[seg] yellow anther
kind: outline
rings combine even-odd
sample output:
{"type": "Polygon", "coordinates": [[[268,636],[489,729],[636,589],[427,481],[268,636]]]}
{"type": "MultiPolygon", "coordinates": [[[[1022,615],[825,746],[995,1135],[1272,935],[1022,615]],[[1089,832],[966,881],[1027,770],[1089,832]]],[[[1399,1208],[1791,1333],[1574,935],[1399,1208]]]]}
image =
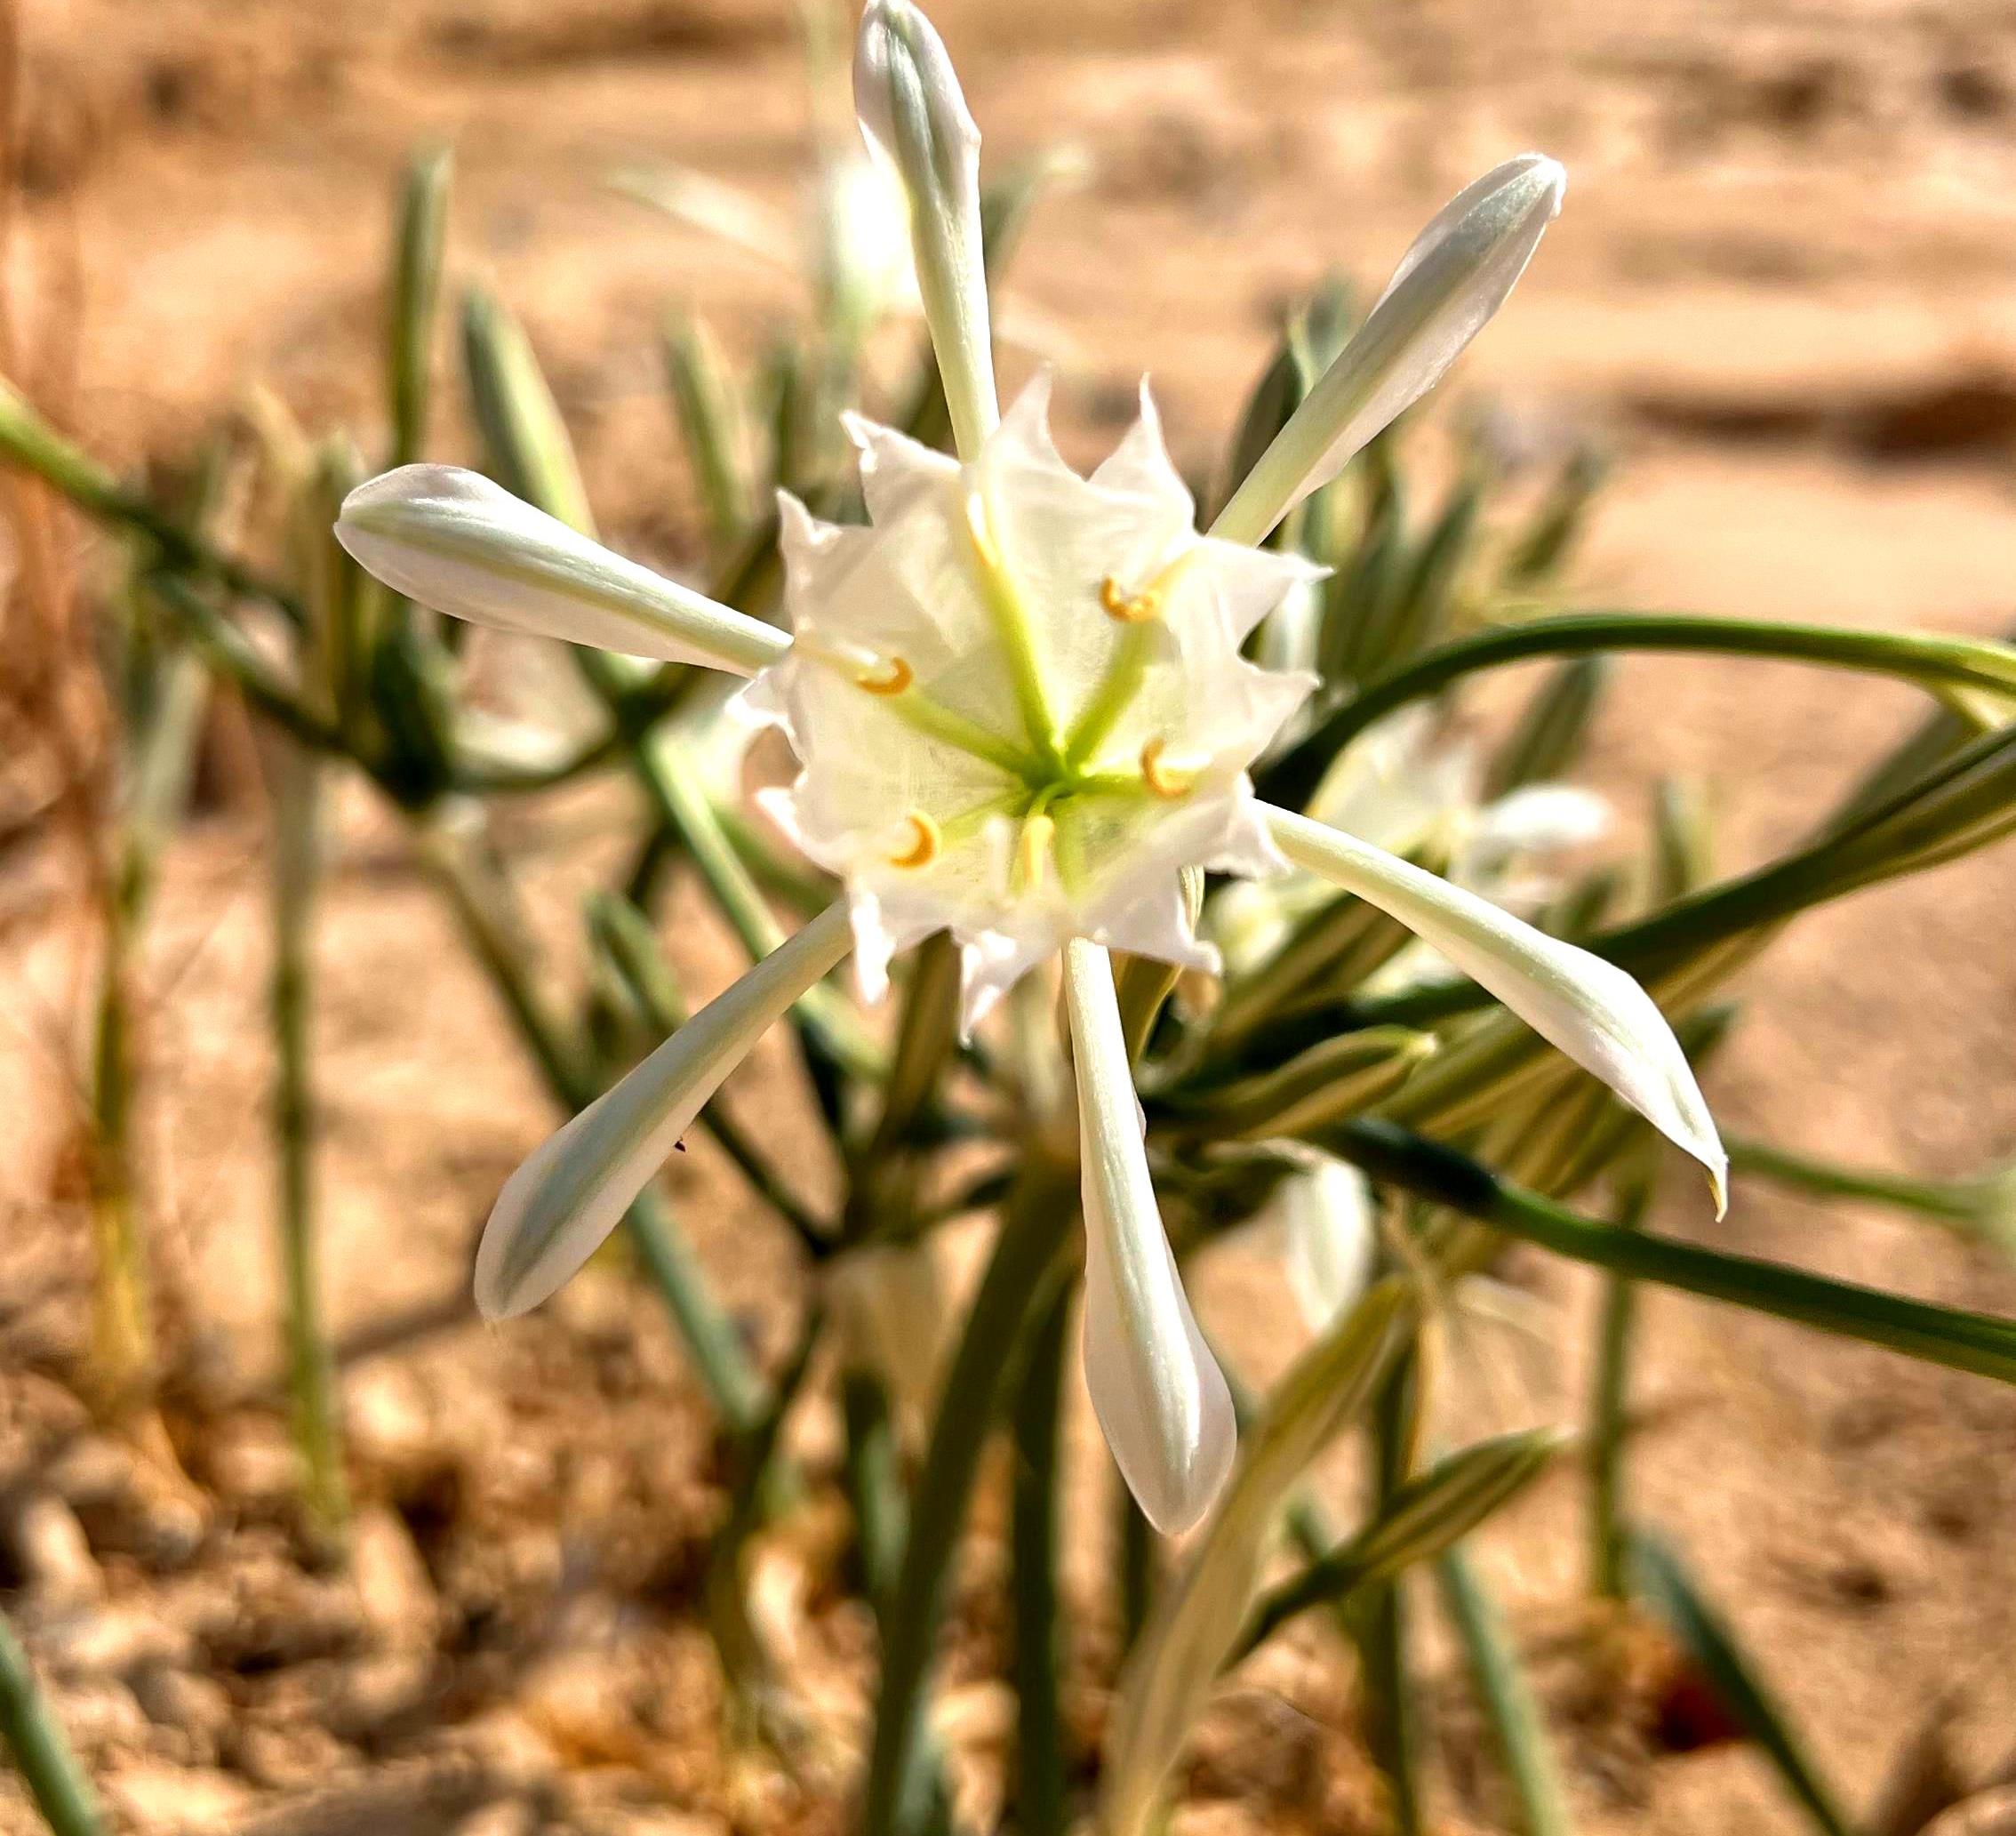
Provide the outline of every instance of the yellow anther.
{"type": "Polygon", "coordinates": [[[913,685],[914,674],[911,666],[901,656],[892,655],[858,669],[854,678],[858,685],[869,694],[880,696],[893,696],[902,694],[913,685]]]}
{"type": "Polygon", "coordinates": [[[1055,831],[1054,821],[1045,814],[1038,813],[1028,817],[1022,825],[1019,839],[1017,856],[1018,881],[1021,891],[1028,893],[1039,889],[1044,883],[1047,860],[1055,831]]]}
{"type": "Polygon", "coordinates": [[[911,811],[906,819],[911,838],[911,846],[888,857],[891,864],[901,869],[917,870],[930,865],[941,852],[942,836],[937,822],[922,811],[911,811]]]}
{"type": "Polygon", "coordinates": [[[1152,794],[1172,801],[1187,796],[1195,787],[1203,766],[1184,762],[1170,762],[1165,759],[1166,742],[1157,736],[1147,742],[1141,749],[1140,765],[1143,781],[1152,794]]]}
{"type": "Polygon", "coordinates": [[[1162,595],[1157,586],[1152,585],[1140,593],[1131,595],[1124,592],[1114,577],[1108,575],[1100,581],[1099,589],[1100,603],[1103,610],[1117,621],[1126,624],[1136,624],[1148,621],[1159,616],[1162,609],[1162,595]]]}

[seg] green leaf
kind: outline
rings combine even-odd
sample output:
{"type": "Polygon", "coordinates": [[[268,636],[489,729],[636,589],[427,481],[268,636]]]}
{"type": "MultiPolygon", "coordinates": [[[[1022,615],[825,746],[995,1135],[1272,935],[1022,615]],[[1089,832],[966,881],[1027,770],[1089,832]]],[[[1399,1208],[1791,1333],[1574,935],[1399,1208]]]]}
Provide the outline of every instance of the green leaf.
{"type": "Polygon", "coordinates": [[[1452,1548],[1438,1562],[1437,1577],[1446,1612],[1461,1639],[1476,1689],[1492,1727],[1517,1800],[1519,1828],[1524,1836],[1569,1836],[1573,1825],[1567,1810],[1564,1785],[1535,1701],[1498,1608],[1461,1548],[1452,1548]]]}
{"type": "Polygon", "coordinates": [[[1636,1588],[1667,1621],[1721,1702],[1741,1724],[1748,1736],[1770,1759],[1786,1786],[1825,1836],[1852,1836],[1853,1825],[1841,1811],[1832,1792],[1820,1779],[1782,1712],[1754,1670],[1730,1628],[1696,1590],[1680,1558],[1662,1542],[1642,1531],[1632,1538],[1631,1564],[1636,1588]]]}
{"type": "Polygon", "coordinates": [[[1683,652],[1795,661],[1894,677],[1930,689],[1964,688],[2002,696],[2016,695],[2016,650],[2006,645],[1963,637],[1679,613],[1597,611],[1532,618],[1450,643],[1378,679],[1323,722],[1268,772],[1263,796],[1299,809],[1313,793],[1332,757],[1378,719],[1410,703],[1438,694],[1471,673],[1534,657],[1611,651],[1683,652]]]}
{"type": "Polygon", "coordinates": [[[703,322],[685,314],[669,318],[662,338],[666,378],[687,461],[707,522],[714,554],[725,554],[743,537],[749,525],[752,492],[748,469],[748,433],[719,347],[703,322]]]}
{"type": "Polygon", "coordinates": [[[1181,1132],[1208,1138],[1260,1140],[1303,1133],[1364,1111],[1398,1088],[1437,1047],[1432,1035],[1396,1028],[1380,1028],[1338,1035],[1309,1048],[1276,1070],[1196,1090],[1172,1092],[1159,1103],[1181,1132]]]}
{"type": "Polygon", "coordinates": [[[1603,1224],[1505,1182],[1466,1155],[1383,1122],[1366,1118],[1323,1131],[1317,1144],[1358,1165],[1367,1175],[1484,1223],[1506,1234],[1589,1265],[1756,1311],[1931,1363],[2016,1383],[2016,1321],[1917,1301],[1777,1264],[1603,1224]]]}
{"type": "Polygon", "coordinates": [[[1225,1495],[1195,1540],[1183,1569],[1159,1591],[1150,1621],[1128,1662],[1110,1721],[1098,1820],[1103,1836],[1142,1836],[1156,1814],[1167,1775],[1227,1656],[1236,1648],[1274,1519],[1315,1455],[1362,1410],[1412,1335],[1412,1303],[1406,1286],[1390,1279],[1377,1285],[1309,1348],[1276,1388],[1256,1430],[1245,1438],[1225,1495]]]}
{"type": "Polygon", "coordinates": [[[418,154],[409,165],[398,206],[387,331],[387,394],[392,432],[388,467],[402,466],[420,459],[424,449],[431,382],[431,353],[444,243],[453,156],[443,147],[418,154]]]}
{"type": "Polygon", "coordinates": [[[1476,1443],[1445,1457],[1400,1487],[1359,1532],[1269,1591],[1251,1616],[1231,1662],[1254,1649],[1284,1624],[1317,1605],[1341,1603],[1363,1586],[1395,1576],[1418,1563],[1436,1559],[1516,1496],[1545,1471],[1566,1441],[1559,1430],[1545,1429],[1510,1432],[1476,1443]]]}
{"type": "Polygon", "coordinates": [[[997,1394],[1025,1321],[1076,1221],[1076,1169],[1039,1166],[1028,1168],[1006,1206],[1001,1229],[946,1378],[915,1493],[901,1567],[884,1621],[881,1681],[860,1825],[864,1836],[893,1836],[912,1827],[928,1804],[932,1773],[926,1723],[928,1691],[944,1609],[947,1576],[970,1502],[997,1394]]]}
{"type": "Polygon", "coordinates": [[[1493,759],[1483,792],[1486,804],[1527,784],[1552,780],[1564,774],[1580,756],[1593,719],[1615,668],[1612,660],[1601,653],[1560,661],[1529,702],[1517,726],[1493,759]]]}
{"type": "Polygon", "coordinates": [[[54,1836],[101,1836],[103,1825],[97,1799],[35,1678],[32,1668],[10,1624],[0,1616],[0,1734],[33,1800],[54,1836]]]}

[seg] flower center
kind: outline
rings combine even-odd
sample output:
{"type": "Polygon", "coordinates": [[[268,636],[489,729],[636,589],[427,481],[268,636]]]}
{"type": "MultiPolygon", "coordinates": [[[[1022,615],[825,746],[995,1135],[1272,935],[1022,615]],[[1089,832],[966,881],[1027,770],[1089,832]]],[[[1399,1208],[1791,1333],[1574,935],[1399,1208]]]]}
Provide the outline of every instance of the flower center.
{"type": "Polygon", "coordinates": [[[1095,768],[1092,760],[1138,695],[1156,648],[1156,625],[1190,555],[1188,549],[1140,586],[1130,589],[1116,574],[1103,575],[1095,587],[1097,604],[1123,629],[1100,678],[1067,732],[1054,724],[1036,656],[1034,621],[997,538],[983,488],[969,486],[963,504],[971,564],[1015,691],[1016,732],[1006,735],[937,701],[906,657],[799,639],[806,653],[836,669],[917,731],[1004,773],[1014,787],[982,810],[944,816],[913,808],[884,858],[898,868],[922,871],[941,858],[951,838],[970,833],[972,818],[1006,816],[1016,827],[1007,869],[1008,891],[1019,897],[1039,893],[1053,872],[1068,885],[1076,852],[1068,817],[1092,799],[1182,800],[1193,792],[1210,761],[1173,751],[1173,736],[1159,735],[1144,743],[1133,766],[1095,768]]]}

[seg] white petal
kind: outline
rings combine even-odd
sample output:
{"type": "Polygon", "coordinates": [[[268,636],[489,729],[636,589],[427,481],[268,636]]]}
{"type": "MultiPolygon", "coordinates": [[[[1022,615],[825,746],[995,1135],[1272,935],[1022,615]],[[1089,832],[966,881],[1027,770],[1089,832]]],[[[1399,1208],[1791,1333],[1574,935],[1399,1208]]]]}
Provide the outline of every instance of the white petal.
{"type": "Polygon", "coordinates": [[[1084,1354],[1086,1380],[1100,1423],[1126,1482],[1148,1519],[1164,1534],[1176,1534],[1196,1523],[1225,1483],[1235,1449],[1236,1428],[1228,1387],[1196,1327],[1156,1207],[1108,952],[1076,940],[1065,950],[1065,984],[1077,1079],[1086,1243],[1084,1354]]]}
{"type": "Polygon", "coordinates": [[[1396,917],[1586,1070],[1599,1078],[1708,1170],[1719,1213],[1724,1204],[1727,1160],[1708,1106],[1676,1038],[1649,996],[1628,974],[1589,952],[1547,935],[1475,894],[1333,829],[1286,811],[1268,811],[1273,836],[1289,859],[1396,917]]]}
{"type": "Polygon", "coordinates": [[[674,583],[587,538],[477,474],[452,467],[415,464],[382,474],[348,493],[335,527],[339,540],[363,567],[400,593],[449,615],[507,630],[558,638],[602,649],[751,675],[784,653],[789,640],[773,628],[674,583]]]}
{"type": "Polygon", "coordinates": [[[1582,847],[1602,838],[1611,829],[1612,814],[1608,801],[1595,793],[1574,786],[1545,783],[1523,786],[1480,810],[1471,837],[1471,845],[1492,859],[1512,854],[1546,854],[1582,847]]]}
{"type": "Polygon", "coordinates": [[[850,409],[842,413],[842,425],[860,453],[860,475],[865,506],[872,524],[879,525],[891,522],[924,493],[941,489],[957,478],[960,469],[958,461],[850,409]]]}
{"type": "Polygon", "coordinates": [[[962,1041],[970,1041],[976,1027],[1007,991],[1040,962],[1061,947],[1061,936],[1014,936],[997,930],[984,929],[961,938],[961,1004],[960,1031],[962,1041]]]}
{"type": "Polygon", "coordinates": [[[1506,162],[1466,188],[1432,220],[1406,253],[1374,309],[1236,491],[1212,531],[1225,539],[1258,543],[1301,498],[1334,478],[1362,447],[1436,384],[1508,297],[1560,206],[1567,181],[1561,165],[1542,155],[1525,154],[1506,162]]]}
{"type": "Polygon", "coordinates": [[[1409,853],[1440,830],[1454,830],[1475,806],[1480,774],[1476,750],[1466,740],[1444,738],[1435,710],[1417,702],[1374,724],[1346,747],[1331,766],[1307,808],[1311,817],[1393,853],[1409,853]]]}
{"type": "Polygon", "coordinates": [[[1135,422],[1108,458],[1094,469],[1088,482],[1100,490],[1140,500],[1152,517],[1165,518],[1188,529],[1195,526],[1195,504],[1192,493],[1169,456],[1148,379],[1143,377],[1139,390],[1140,411],[1135,422]]]}
{"type": "Polygon", "coordinates": [[[700,1110],[766,1030],[845,955],[851,939],[845,906],[837,902],[816,918],[699,1012],[629,1074],[548,1140],[508,1181],[486,1224],[476,1263],[476,1297],[481,1312],[492,1319],[521,1314],[547,1298],[587,1261],[674,1148],[700,1110]]]}
{"type": "Polygon", "coordinates": [[[960,453],[970,460],[996,425],[997,411],[980,223],[979,179],[980,137],[944,44],[924,14],[908,0],[868,0],[856,42],[854,97],[865,140],[900,179],[909,200],[914,263],[960,453]]]}
{"type": "Polygon", "coordinates": [[[1356,1168],[1324,1155],[1315,1167],[1285,1181],[1276,1200],[1282,1228],[1284,1271],[1292,1291],[1309,1327],[1321,1332],[1361,1296],[1371,1277],[1376,1244],[1372,1200],[1368,1184],[1356,1168]]]}

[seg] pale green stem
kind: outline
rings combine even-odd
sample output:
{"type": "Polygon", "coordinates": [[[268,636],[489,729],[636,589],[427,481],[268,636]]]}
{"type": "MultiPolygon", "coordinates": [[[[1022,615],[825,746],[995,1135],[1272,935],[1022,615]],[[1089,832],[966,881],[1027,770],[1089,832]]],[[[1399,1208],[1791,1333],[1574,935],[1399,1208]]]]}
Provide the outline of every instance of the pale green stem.
{"type": "Polygon", "coordinates": [[[100,1836],[104,1827],[97,1799],[38,1686],[28,1659],[9,1624],[0,1617],[0,1734],[35,1805],[54,1836],[100,1836]]]}
{"type": "Polygon", "coordinates": [[[312,978],[312,921],[321,822],[320,766],[308,752],[283,739],[273,836],[275,957],[270,1005],[277,1063],[274,1121],[280,1159],[282,1259],[284,1271],[286,1364],[293,1431],[304,1472],[304,1504],[310,1534],[331,1550],[341,1545],[348,1517],[334,1366],[322,1317],[314,1181],[314,1101],[308,1035],[312,978]]]}

